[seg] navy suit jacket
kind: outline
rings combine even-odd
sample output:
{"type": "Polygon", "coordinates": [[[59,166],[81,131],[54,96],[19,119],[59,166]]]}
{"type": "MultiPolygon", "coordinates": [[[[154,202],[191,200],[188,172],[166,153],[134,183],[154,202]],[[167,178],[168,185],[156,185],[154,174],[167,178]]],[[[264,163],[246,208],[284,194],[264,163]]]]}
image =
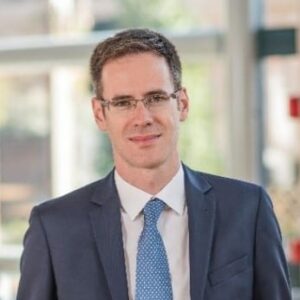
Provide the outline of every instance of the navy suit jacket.
{"type": "MultiPolygon", "coordinates": [[[[196,172],[184,166],[186,194],[188,213],[190,266],[190,290],[191,300],[291,300],[287,268],[281,242],[281,234],[273,211],[271,202],[264,190],[258,186],[244,182],[196,172]]],[[[17,300],[128,300],[128,293],[121,226],[120,203],[115,184],[113,171],[107,177],[62,197],[40,204],[33,209],[30,220],[30,226],[25,236],[23,253],[21,263],[21,276],[17,300]]]]}

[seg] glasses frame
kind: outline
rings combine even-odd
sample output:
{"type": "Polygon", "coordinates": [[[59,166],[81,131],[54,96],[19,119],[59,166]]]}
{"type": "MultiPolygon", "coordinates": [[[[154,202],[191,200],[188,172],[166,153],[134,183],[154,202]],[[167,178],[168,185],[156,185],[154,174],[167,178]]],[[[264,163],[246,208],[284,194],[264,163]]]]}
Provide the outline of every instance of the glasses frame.
{"type": "MultiPolygon", "coordinates": [[[[145,108],[149,109],[148,104],[146,101],[147,99],[150,95],[147,95],[140,99],[133,98],[129,100],[135,104],[127,111],[133,111],[136,109],[138,102],[142,102],[145,108]]],[[[109,111],[111,109],[109,108],[111,104],[112,103],[117,101],[109,99],[105,99],[102,97],[98,98],[98,99],[104,107],[107,107],[109,111]]],[[[170,93],[165,95],[168,101],[172,98],[173,99],[177,99],[177,93],[183,88],[180,88],[170,93]]]]}

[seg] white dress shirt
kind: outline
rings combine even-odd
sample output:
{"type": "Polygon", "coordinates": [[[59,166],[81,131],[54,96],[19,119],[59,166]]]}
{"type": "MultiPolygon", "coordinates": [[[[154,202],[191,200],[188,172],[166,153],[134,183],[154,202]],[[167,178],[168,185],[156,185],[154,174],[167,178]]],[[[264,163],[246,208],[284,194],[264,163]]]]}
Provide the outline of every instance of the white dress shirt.
{"type": "Polygon", "coordinates": [[[187,209],[185,197],[184,176],[182,166],[180,166],[179,170],[167,185],[156,195],[151,195],[128,183],[115,171],[115,181],[121,204],[121,217],[123,240],[128,287],[130,300],[135,299],[135,285],[136,263],[137,250],[138,240],[143,228],[144,219],[142,211],[147,202],[153,198],[158,198],[166,203],[166,207],[159,218],[157,226],[163,240],[166,249],[171,277],[173,296],[174,300],[190,300],[189,246],[188,223],[187,209]]]}

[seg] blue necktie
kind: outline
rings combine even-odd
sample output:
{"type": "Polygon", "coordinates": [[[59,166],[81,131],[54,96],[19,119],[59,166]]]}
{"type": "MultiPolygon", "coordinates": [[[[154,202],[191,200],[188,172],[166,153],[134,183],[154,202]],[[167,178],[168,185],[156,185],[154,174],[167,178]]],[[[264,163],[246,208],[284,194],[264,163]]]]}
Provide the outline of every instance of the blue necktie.
{"type": "Polygon", "coordinates": [[[168,263],[166,252],[161,236],[157,228],[157,222],[161,213],[165,207],[165,203],[158,199],[154,199],[147,203],[144,209],[144,227],[139,239],[137,255],[136,280],[136,296],[135,300],[172,300],[172,289],[168,263]]]}

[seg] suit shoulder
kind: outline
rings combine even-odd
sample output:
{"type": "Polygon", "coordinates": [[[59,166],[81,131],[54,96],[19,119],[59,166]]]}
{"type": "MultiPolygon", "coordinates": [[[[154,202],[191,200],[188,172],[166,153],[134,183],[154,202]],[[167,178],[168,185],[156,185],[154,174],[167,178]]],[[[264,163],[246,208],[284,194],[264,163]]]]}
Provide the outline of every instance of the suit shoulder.
{"type": "Polygon", "coordinates": [[[264,190],[263,187],[255,183],[245,181],[238,179],[223,176],[194,170],[188,169],[190,171],[196,176],[199,181],[204,181],[210,186],[214,189],[218,191],[218,190],[222,191],[226,190],[226,192],[233,191],[245,191],[255,193],[260,193],[264,190]]]}
{"type": "Polygon", "coordinates": [[[212,191],[215,197],[216,202],[219,207],[224,211],[231,209],[237,209],[240,211],[247,208],[248,214],[251,210],[251,206],[254,214],[260,209],[268,208],[273,208],[272,201],[271,199],[263,187],[257,184],[232,178],[196,171],[192,171],[194,176],[199,183],[200,181],[203,187],[203,182],[206,182],[206,186],[210,186],[205,191],[212,191]]]}
{"type": "Polygon", "coordinates": [[[254,190],[259,190],[263,188],[259,185],[255,183],[250,182],[234,178],[227,177],[213,174],[206,173],[202,173],[200,172],[212,185],[221,184],[227,185],[235,187],[244,188],[254,190]]]}

